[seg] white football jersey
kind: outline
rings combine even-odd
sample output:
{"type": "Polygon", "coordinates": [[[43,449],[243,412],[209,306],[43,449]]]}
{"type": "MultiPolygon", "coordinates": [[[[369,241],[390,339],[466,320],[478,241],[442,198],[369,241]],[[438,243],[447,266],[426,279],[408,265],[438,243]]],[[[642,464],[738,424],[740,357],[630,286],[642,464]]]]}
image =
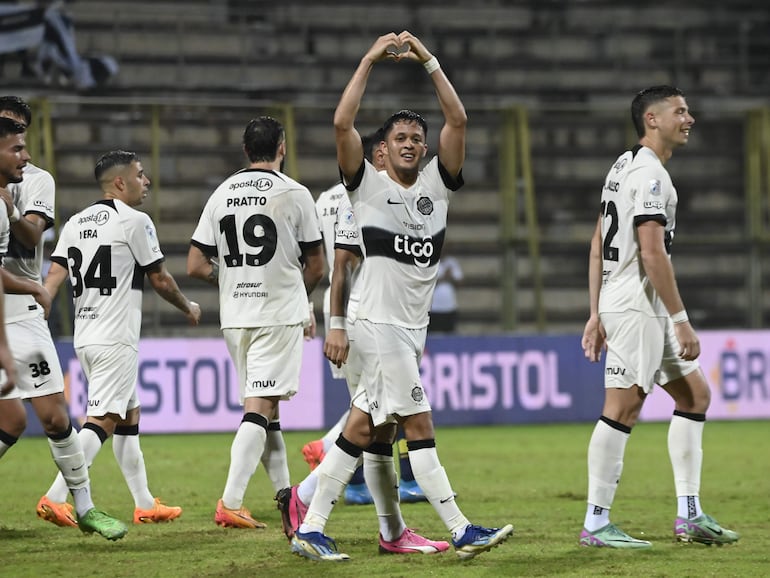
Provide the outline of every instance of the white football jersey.
{"type": "Polygon", "coordinates": [[[360,300],[358,318],[377,323],[386,323],[413,329],[427,327],[428,313],[437,274],[437,267],[444,241],[450,196],[463,184],[461,173],[455,181],[440,165],[438,157],[434,157],[420,172],[416,182],[410,188],[404,188],[394,181],[384,171],[378,172],[368,160],[347,188],[358,195],[351,198],[361,236],[361,246],[364,259],[360,276],[360,300]]]}
{"type": "MultiPolygon", "coordinates": [[[[341,200],[347,197],[347,193],[342,183],[339,183],[323,192],[316,201],[316,211],[319,222],[324,243],[325,254],[328,270],[328,281],[330,286],[334,263],[334,248],[338,206],[341,200]]],[[[330,309],[330,291],[328,287],[324,294],[323,308],[325,313],[329,313],[330,309]]]]}
{"type": "Polygon", "coordinates": [[[601,201],[602,220],[601,229],[603,276],[599,302],[599,313],[622,312],[628,310],[640,311],[652,316],[668,316],[667,311],[646,275],[642,265],[636,227],[649,220],[660,222],[665,228],[665,239],[666,249],[669,253],[674,234],[677,194],[669,175],[657,156],[650,148],[637,146],[621,155],[612,166],[606,178],[602,192],[601,201]]]}
{"type": "MultiPolygon", "coordinates": [[[[335,249],[340,248],[354,253],[360,258],[362,254],[360,243],[360,233],[355,216],[351,199],[346,195],[340,201],[338,209],[338,216],[335,240],[335,249]]],[[[361,268],[361,263],[351,274],[347,307],[346,311],[348,323],[354,323],[357,318],[357,313],[360,300],[360,285],[359,280],[361,268]]],[[[356,196],[355,192],[350,196],[356,196]]]]}
{"type": "Polygon", "coordinates": [[[72,216],[64,226],[51,260],[69,269],[75,309],[73,346],[126,344],[137,350],[140,333],[142,314],[142,290],[145,271],[164,260],[153,223],[149,216],[116,199],[99,201],[72,216]]]}
{"type": "MultiPolygon", "coordinates": [[[[46,222],[46,229],[54,225],[55,181],[47,171],[28,163],[24,169],[22,182],[9,184],[8,188],[14,203],[21,215],[36,214],[44,218],[46,222]]],[[[38,245],[33,249],[28,249],[17,240],[11,231],[9,236],[7,253],[4,262],[5,269],[18,277],[41,283],[44,240],[42,234],[38,245]]],[[[40,309],[32,295],[6,294],[5,307],[6,322],[14,322],[40,315],[40,309]]]]}
{"type": "Polygon", "coordinates": [[[314,201],[307,188],[280,172],[257,169],[245,169],[229,177],[218,187],[207,201],[191,241],[207,256],[218,258],[219,270],[220,318],[222,329],[304,324],[309,318],[307,296],[303,280],[302,249],[317,246],[322,242],[314,201]]]}

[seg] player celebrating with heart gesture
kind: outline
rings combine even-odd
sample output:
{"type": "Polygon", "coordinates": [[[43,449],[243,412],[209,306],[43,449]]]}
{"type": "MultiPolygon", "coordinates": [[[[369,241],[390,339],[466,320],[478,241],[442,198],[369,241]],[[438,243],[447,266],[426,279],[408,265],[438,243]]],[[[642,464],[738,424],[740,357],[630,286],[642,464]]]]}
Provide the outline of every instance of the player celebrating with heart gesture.
{"type": "Polygon", "coordinates": [[[419,367],[425,343],[428,313],[434,288],[452,194],[462,186],[467,117],[463,105],[437,60],[418,38],[407,31],[380,36],[363,57],[339,100],[334,119],[338,161],[358,229],[363,261],[359,277],[360,299],[354,325],[361,359],[361,375],[344,430],[317,469],[318,485],[303,522],[292,538],[292,551],[314,560],[335,561],[349,559],[323,531],[329,516],[363,453],[365,475],[379,512],[390,512],[380,516],[380,551],[398,553],[436,553],[449,547],[447,543],[428,540],[405,527],[398,504],[398,490],[390,443],[381,443],[376,434],[396,422],[404,428],[414,477],[452,536],[452,542],[459,558],[471,558],[500,544],[514,531],[511,525],[489,528],[471,524],[456,504],[454,491],[438,458],[430,406],[421,381],[419,367]],[[427,124],[421,115],[409,110],[398,111],[384,123],[382,149],[386,157],[386,171],[378,171],[364,156],[362,139],[354,124],[372,67],[384,59],[421,62],[433,83],[445,121],[438,138],[438,153],[420,170],[420,163],[427,153],[427,124]]]}

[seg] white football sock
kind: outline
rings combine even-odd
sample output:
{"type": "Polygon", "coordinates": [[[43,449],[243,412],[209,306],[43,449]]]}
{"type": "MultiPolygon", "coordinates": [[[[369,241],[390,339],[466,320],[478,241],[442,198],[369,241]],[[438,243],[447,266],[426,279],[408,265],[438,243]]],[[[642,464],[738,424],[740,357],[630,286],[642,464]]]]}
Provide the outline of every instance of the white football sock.
{"type": "Polygon", "coordinates": [[[145,465],[138,435],[127,435],[113,434],[113,452],[135,503],[135,507],[143,509],[152,509],[154,505],[154,498],[149,489],[148,484],[145,465]]]}
{"type": "Polygon", "coordinates": [[[82,516],[94,507],[90,491],[90,484],[87,465],[80,438],[76,430],[72,429],[67,437],[55,440],[48,437],[48,442],[51,454],[73,498],[78,516],[82,516]]]}
{"type": "Polygon", "coordinates": [[[416,481],[450,532],[456,537],[461,536],[469,523],[455,502],[455,496],[445,471],[441,465],[435,447],[410,449],[408,453],[409,459],[416,481]]]}
{"type": "Polygon", "coordinates": [[[334,444],[339,436],[341,434],[350,412],[348,409],[340,418],[336,424],[321,438],[323,443],[324,453],[328,453],[330,449],[334,444]]]}
{"type": "Polygon", "coordinates": [[[687,518],[693,518],[702,514],[698,496],[701,482],[702,453],[702,439],[705,422],[691,419],[678,415],[674,415],[671,420],[668,432],[668,448],[674,476],[675,487],[677,498],[677,516],[687,518]]]}
{"type": "Polygon", "coordinates": [[[299,498],[303,504],[308,505],[311,503],[313,497],[317,487],[318,481],[317,468],[311,472],[298,484],[297,493],[299,498]]]}
{"type": "MultiPolygon", "coordinates": [[[[102,447],[102,443],[98,435],[91,428],[82,428],[78,434],[86,463],[86,467],[90,468],[91,464],[102,447]]],[[[52,502],[62,503],[66,501],[69,491],[67,484],[60,471],[49,489],[45,494],[52,502]]]]}
{"type": "Polygon", "coordinates": [[[242,421],[239,427],[231,446],[230,466],[224,491],[222,497],[223,505],[229,509],[240,509],[243,503],[243,499],[249,482],[257,467],[265,447],[267,433],[264,427],[248,421],[242,421]]]}
{"type": "Polygon", "coordinates": [[[330,449],[323,461],[314,471],[318,478],[317,488],[300,529],[301,532],[323,532],[331,512],[353,474],[357,466],[359,458],[350,455],[335,444],[330,449]]]}
{"type": "Polygon", "coordinates": [[[290,477],[286,452],[285,442],[280,429],[268,429],[267,431],[264,451],[261,457],[261,462],[266,471],[276,493],[279,490],[290,486],[290,477]]]}
{"type": "Polygon", "coordinates": [[[608,512],[596,509],[607,510],[611,508],[622,472],[624,452],[630,434],[612,427],[600,419],[594,429],[588,448],[588,505],[584,525],[587,530],[595,531],[610,522],[608,512]]]}
{"type": "Polygon", "coordinates": [[[363,452],[363,460],[364,476],[378,515],[380,532],[385,541],[394,541],[402,535],[406,527],[401,512],[399,504],[398,479],[392,454],[388,456],[363,452]]]}

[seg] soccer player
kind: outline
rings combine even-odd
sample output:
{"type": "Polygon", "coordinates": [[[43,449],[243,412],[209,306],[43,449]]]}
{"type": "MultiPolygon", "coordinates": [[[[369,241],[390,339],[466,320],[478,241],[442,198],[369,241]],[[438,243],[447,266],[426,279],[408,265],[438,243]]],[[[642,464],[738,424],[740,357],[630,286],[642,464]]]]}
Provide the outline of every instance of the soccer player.
{"type": "Polygon", "coordinates": [[[638,145],[620,155],[608,172],[601,195],[601,208],[590,250],[589,279],[590,316],[583,333],[582,346],[586,357],[593,362],[599,361],[602,348],[606,346],[605,399],[602,414],[595,427],[588,448],[588,502],[584,525],[579,541],[580,545],[620,548],[650,548],[650,542],[633,538],[610,522],[609,515],[623,467],[625,446],[646,398],[657,382],[676,402],[668,433],[668,449],[673,469],[677,501],[677,513],[673,530],[678,541],[724,544],[737,541],[740,535],[721,526],[702,510],[699,498],[702,455],[702,435],[711,393],[697,361],[701,348],[681,299],[669,255],[674,234],[677,193],[664,166],[676,148],[686,145],[694,121],[682,91],[670,86],[654,86],[638,93],[631,103],[631,116],[639,138],[638,145]]]}
{"type": "MultiPolygon", "coordinates": [[[[512,525],[489,529],[471,524],[460,510],[446,474],[437,456],[431,410],[420,380],[419,363],[424,347],[429,307],[445,230],[449,198],[463,183],[461,172],[465,151],[466,114],[463,105],[438,62],[417,37],[406,31],[380,36],[361,59],[338,104],[334,120],[339,166],[351,198],[360,234],[363,259],[360,275],[360,298],[355,325],[355,337],[362,364],[362,374],[344,431],[318,468],[319,484],[302,524],[290,544],[295,553],[315,560],[336,561],[349,559],[323,531],[330,514],[363,451],[368,450],[377,430],[397,421],[403,426],[408,444],[410,462],[419,485],[451,533],[457,556],[468,559],[497,546],[513,532],[512,525]],[[361,139],[353,124],[373,65],[386,59],[422,62],[434,85],[445,122],[439,137],[438,154],[420,171],[419,164],[427,152],[425,120],[413,111],[399,111],[384,124],[386,173],[378,172],[364,157],[361,139]]],[[[398,491],[394,483],[388,496],[390,512],[398,511],[398,491]]],[[[374,468],[382,477],[377,481],[365,470],[370,486],[386,480],[386,467],[374,468]]]]}
{"type": "MultiPolygon", "coordinates": [[[[137,396],[138,348],[141,324],[143,280],[145,276],[157,294],[184,313],[191,325],[198,325],[201,307],[187,299],[166,267],[154,224],[148,215],[136,209],[147,195],[150,181],[137,154],[116,149],[101,156],[95,166],[95,178],[103,192],[102,198],[71,217],[64,226],[51,258],[52,263],[44,285],[53,297],[67,277],[72,286],[75,311],[73,345],[89,384],[87,419],[80,433],[87,464],[91,464],[105,441],[113,434],[113,452],[135,502],[133,522],[137,524],[171,521],[183,513],[180,507],[165,505],[150,492],[139,437],[140,401],[137,396]]],[[[66,500],[60,473],[46,495],[49,502],[60,503],[66,500]]]]}
{"type": "MultiPolygon", "coordinates": [[[[355,343],[355,324],[357,307],[360,300],[358,278],[362,253],[359,243],[359,232],[350,200],[347,195],[340,201],[336,234],[334,268],[332,277],[330,302],[332,319],[324,347],[325,355],[334,366],[343,369],[352,399],[360,382],[362,364],[358,348],[355,343]],[[344,308],[347,301],[347,314],[344,308]]],[[[396,427],[394,422],[385,427],[378,428],[371,443],[358,461],[362,463],[367,477],[371,479],[371,494],[377,514],[380,528],[379,539],[379,552],[402,554],[418,553],[431,554],[446,551],[450,546],[448,542],[428,540],[406,527],[397,500],[393,502],[393,488],[398,487],[394,464],[392,443],[396,427]]],[[[290,540],[302,523],[317,486],[318,476],[314,470],[298,486],[279,492],[277,497],[285,533],[290,540]]]]}
{"type": "Polygon", "coordinates": [[[0,396],[0,458],[17,441],[26,427],[26,412],[21,400],[28,399],[36,413],[46,434],[52,457],[63,477],[65,500],[68,489],[75,502],[75,515],[72,506],[43,503],[38,505],[39,515],[59,525],[76,526],[86,533],[97,533],[110,540],[121,539],[128,530],[123,523],[95,508],[91,495],[88,471],[80,440],[72,426],[64,396],[64,381],[54,344],[45,320],[50,307],[50,298],[41,281],[42,232],[53,223],[54,182],[48,173],[30,164],[25,141],[26,129],[31,119],[30,108],[18,97],[0,97],[0,182],[4,224],[0,251],[4,256],[1,277],[7,290],[12,289],[15,294],[6,294],[4,300],[5,316],[4,331],[9,341],[13,342],[13,369],[8,373],[15,376],[16,388],[0,396]]]}
{"type": "Polygon", "coordinates": [[[214,192],[206,203],[192,238],[187,267],[188,274],[219,286],[220,321],[226,343],[236,368],[244,414],[231,446],[230,466],[223,494],[217,505],[214,521],[220,526],[236,528],[264,528],[265,524],[253,518],[243,503],[245,492],[260,460],[264,464],[276,492],[290,485],[285,446],[280,430],[279,401],[289,399],[298,392],[304,328],[309,321],[308,296],[323,276],[324,264],[322,240],[313,200],[308,189],[280,171],[286,153],[285,130],[277,120],[265,116],[250,120],[242,138],[249,166],[227,178],[214,192]]]}
{"type": "MultiPolygon", "coordinates": [[[[340,182],[321,194],[316,202],[316,209],[321,227],[329,278],[329,285],[324,294],[324,317],[327,336],[331,329],[330,322],[330,295],[335,262],[335,240],[338,223],[338,209],[341,201],[348,196],[343,184],[340,182]]],[[[303,456],[312,471],[316,468],[341,432],[350,411],[346,411],[337,422],[321,439],[308,442],[302,449],[303,456]]],[[[344,496],[346,504],[364,505],[372,503],[372,496],[366,485],[363,472],[363,465],[359,465],[345,489],[344,496]]],[[[379,129],[374,133],[363,138],[363,146],[369,160],[381,171],[384,167],[383,155],[379,148],[383,132],[379,129]]],[[[332,376],[336,379],[345,379],[345,371],[336,364],[330,362],[332,376]]],[[[348,381],[348,388],[352,397],[355,388],[348,381]]],[[[348,253],[341,253],[343,260],[348,258],[348,253]]],[[[304,497],[310,496],[313,492],[303,492],[304,497]]],[[[309,480],[315,480],[315,476],[310,475],[309,480]]]]}

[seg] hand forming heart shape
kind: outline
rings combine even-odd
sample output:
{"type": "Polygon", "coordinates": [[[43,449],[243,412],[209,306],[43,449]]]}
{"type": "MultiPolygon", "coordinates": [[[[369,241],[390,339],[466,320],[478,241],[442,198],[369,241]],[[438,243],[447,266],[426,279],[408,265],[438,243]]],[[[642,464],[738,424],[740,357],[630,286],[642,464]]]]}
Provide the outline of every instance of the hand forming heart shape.
{"type": "Polygon", "coordinates": [[[407,42],[400,45],[390,44],[386,49],[386,54],[394,57],[398,59],[406,55],[411,49],[411,45],[407,42]]]}

